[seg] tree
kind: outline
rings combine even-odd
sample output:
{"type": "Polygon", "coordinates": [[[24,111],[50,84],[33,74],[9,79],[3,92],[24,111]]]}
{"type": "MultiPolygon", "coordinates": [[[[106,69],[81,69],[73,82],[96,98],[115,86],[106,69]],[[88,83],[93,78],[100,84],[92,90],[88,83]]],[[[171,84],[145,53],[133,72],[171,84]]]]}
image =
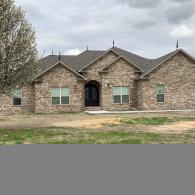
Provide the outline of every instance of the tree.
{"type": "Polygon", "coordinates": [[[36,73],[37,55],[36,45],[35,40],[35,33],[32,29],[32,26],[28,22],[25,17],[25,12],[21,8],[15,5],[13,0],[0,0],[0,94],[9,94],[11,90],[16,88],[21,87],[32,81],[36,73]]]}

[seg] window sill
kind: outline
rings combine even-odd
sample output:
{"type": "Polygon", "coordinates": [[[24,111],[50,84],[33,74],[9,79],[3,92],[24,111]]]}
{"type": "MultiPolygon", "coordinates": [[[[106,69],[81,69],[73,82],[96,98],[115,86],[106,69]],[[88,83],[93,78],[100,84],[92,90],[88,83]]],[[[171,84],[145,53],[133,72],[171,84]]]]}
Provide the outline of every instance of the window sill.
{"type": "Polygon", "coordinates": [[[52,104],[52,106],[70,106],[70,104],[62,104],[58,105],[56,104],[52,104]]]}
{"type": "Polygon", "coordinates": [[[21,105],[17,105],[19,106],[14,105],[11,107],[16,108],[21,108],[23,106],[21,105]]]}

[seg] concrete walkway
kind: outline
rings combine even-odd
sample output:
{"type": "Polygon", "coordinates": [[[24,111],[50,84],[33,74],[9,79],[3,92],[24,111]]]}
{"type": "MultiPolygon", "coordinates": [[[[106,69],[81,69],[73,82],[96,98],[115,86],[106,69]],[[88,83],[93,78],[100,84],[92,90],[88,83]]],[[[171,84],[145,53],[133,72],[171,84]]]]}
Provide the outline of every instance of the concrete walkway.
{"type": "Polygon", "coordinates": [[[191,109],[193,110],[153,110],[137,111],[106,111],[102,110],[96,111],[85,111],[85,113],[92,115],[107,114],[132,114],[147,113],[164,113],[179,112],[195,112],[195,109],[191,109]]]}

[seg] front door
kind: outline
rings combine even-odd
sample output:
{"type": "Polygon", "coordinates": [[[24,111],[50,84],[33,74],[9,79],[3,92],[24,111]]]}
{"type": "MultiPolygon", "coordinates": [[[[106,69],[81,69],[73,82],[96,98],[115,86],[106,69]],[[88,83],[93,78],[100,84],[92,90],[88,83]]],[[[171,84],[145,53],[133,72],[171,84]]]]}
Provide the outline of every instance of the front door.
{"type": "Polygon", "coordinates": [[[85,86],[85,106],[88,107],[92,107],[99,106],[99,89],[96,85],[90,84],[89,84],[85,86]]]}

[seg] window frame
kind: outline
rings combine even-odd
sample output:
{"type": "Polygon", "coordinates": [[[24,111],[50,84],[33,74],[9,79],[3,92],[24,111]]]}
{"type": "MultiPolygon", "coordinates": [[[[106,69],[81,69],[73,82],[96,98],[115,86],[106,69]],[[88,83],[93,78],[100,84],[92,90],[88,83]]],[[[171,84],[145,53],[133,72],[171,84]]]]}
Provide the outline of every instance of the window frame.
{"type": "Polygon", "coordinates": [[[14,107],[22,107],[23,102],[22,98],[23,99],[22,97],[24,96],[22,95],[23,93],[22,89],[16,89],[12,91],[12,105],[14,107]],[[21,104],[19,105],[15,105],[14,102],[14,98],[22,99],[21,100],[21,104]],[[19,90],[21,95],[20,97],[17,97],[13,95],[13,93],[17,90],[19,90]]]}
{"type": "Polygon", "coordinates": [[[158,104],[162,104],[165,103],[165,85],[163,84],[158,84],[156,87],[156,100],[158,104]],[[163,101],[158,101],[159,99],[158,100],[158,95],[163,95],[163,101]],[[163,87],[163,93],[158,93],[159,89],[158,91],[159,88],[157,87],[163,87]]]}
{"type": "Polygon", "coordinates": [[[112,87],[112,94],[113,104],[129,104],[130,102],[130,90],[128,86],[116,86],[112,87]],[[120,88],[120,95],[114,95],[114,89],[116,88],[120,88]],[[126,88],[128,89],[128,95],[123,95],[123,89],[126,88]],[[115,100],[115,96],[120,96],[120,102],[116,103],[115,100]],[[123,98],[124,96],[128,96],[128,102],[123,102],[123,98]]]}
{"type": "Polygon", "coordinates": [[[51,104],[54,106],[66,106],[70,105],[70,89],[69,87],[52,87],[51,90],[51,104]],[[60,91],[60,96],[58,97],[54,97],[52,94],[52,90],[54,89],[59,89],[60,91]],[[62,96],[62,89],[68,89],[69,95],[69,96],[62,96]],[[68,97],[69,99],[68,104],[62,104],[62,98],[64,97],[68,97]],[[53,104],[53,98],[59,98],[60,100],[60,104],[53,104]]]}

